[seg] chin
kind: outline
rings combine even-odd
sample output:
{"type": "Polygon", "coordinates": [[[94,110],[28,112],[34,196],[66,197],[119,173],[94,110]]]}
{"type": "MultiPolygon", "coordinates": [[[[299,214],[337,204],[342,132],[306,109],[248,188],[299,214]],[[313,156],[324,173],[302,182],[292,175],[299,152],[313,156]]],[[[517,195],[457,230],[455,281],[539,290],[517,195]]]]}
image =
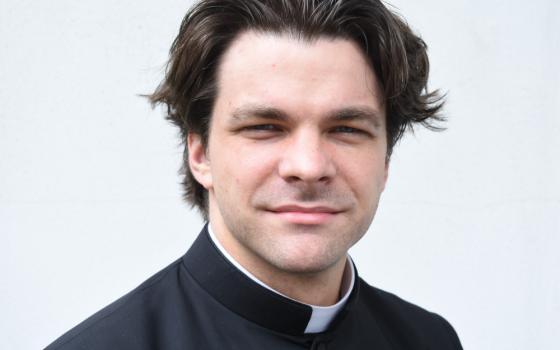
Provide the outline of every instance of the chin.
{"type": "Polygon", "coordinates": [[[318,242],[309,242],[309,239],[302,242],[292,242],[284,244],[276,245],[277,248],[267,254],[264,258],[270,264],[274,266],[278,269],[286,272],[308,274],[322,272],[332,267],[342,259],[346,259],[346,249],[334,248],[328,244],[318,244],[318,242]]]}
{"type": "Polygon", "coordinates": [[[289,273],[296,274],[308,275],[317,274],[326,271],[331,267],[335,265],[334,263],[301,263],[297,264],[292,264],[285,266],[282,270],[289,273]]]}

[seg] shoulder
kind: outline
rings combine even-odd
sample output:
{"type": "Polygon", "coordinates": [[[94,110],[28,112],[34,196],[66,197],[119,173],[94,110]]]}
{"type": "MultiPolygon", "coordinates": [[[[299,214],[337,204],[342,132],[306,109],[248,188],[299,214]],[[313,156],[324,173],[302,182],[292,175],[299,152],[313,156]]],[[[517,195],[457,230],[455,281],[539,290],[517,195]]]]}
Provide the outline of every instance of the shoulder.
{"type": "Polygon", "coordinates": [[[177,282],[181,259],[179,259],[154,275],[130,292],[104,308],[73,328],[47,347],[46,350],[83,349],[106,349],[110,344],[113,348],[116,344],[122,344],[121,349],[144,349],[146,341],[149,336],[151,319],[162,316],[156,313],[165,313],[165,309],[173,306],[167,304],[176,297],[179,292],[177,282]]]}
{"type": "Polygon", "coordinates": [[[375,318],[379,326],[387,336],[400,343],[405,342],[426,344],[429,348],[438,349],[462,349],[459,339],[456,332],[448,321],[438,314],[434,313],[401,298],[393,294],[369,285],[360,278],[360,300],[362,307],[370,311],[375,314],[375,318]]]}

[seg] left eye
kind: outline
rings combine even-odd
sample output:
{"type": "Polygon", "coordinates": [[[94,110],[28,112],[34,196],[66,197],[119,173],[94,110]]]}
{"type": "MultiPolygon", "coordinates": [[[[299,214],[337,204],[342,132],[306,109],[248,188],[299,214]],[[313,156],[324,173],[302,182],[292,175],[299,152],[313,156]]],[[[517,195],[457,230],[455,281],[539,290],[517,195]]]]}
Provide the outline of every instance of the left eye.
{"type": "Polygon", "coordinates": [[[364,133],[362,130],[351,127],[345,126],[339,126],[332,129],[332,132],[341,133],[364,133]]]}

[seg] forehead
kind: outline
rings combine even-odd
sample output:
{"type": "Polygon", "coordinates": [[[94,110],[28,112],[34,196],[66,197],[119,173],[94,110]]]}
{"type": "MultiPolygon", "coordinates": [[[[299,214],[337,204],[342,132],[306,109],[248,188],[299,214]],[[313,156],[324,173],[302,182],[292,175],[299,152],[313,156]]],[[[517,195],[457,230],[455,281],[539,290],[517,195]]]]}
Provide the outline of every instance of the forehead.
{"type": "Polygon", "coordinates": [[[217,76],[218,90],[215,107],[220,112],[227,113],[222,107],[235,108],[245,105],[262,105],[280,109],[289,114],[293,113],[310,115],[318,113],[327,113],[335,109],[361,107],[383,111],[383,101],[377,79],[361,49],[352,41],[340,38],[321,37],[315,40],[302,40],[286,34],[260,33],[249,31],[239,35],[225,52],[220,63],[217,76]]]}

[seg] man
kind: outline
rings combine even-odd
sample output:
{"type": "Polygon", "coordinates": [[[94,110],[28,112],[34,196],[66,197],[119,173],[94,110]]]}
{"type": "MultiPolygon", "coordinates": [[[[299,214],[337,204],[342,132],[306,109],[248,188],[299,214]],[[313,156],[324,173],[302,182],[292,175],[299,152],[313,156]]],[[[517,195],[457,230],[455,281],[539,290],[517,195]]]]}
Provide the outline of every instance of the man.
{"type": "Polygon", "coordinates": [[[427,93],[428,63],[425,43],[411,32],[407,25],[376,0],[202,0],[187,14],[172,48],[166,78],[151,97],[152,102],[167,104],[168,118],[179,126],[186,145],[184,163],[186,197],[209,221],[185,256],[51,344],[50,349],[462,349],[457,335],[446,320],[361,281],[347,251],[369,228],[387,179],[390,155],[395,143],[414,122],[430,126],[441,106],[437,93],[427,93]]]}

